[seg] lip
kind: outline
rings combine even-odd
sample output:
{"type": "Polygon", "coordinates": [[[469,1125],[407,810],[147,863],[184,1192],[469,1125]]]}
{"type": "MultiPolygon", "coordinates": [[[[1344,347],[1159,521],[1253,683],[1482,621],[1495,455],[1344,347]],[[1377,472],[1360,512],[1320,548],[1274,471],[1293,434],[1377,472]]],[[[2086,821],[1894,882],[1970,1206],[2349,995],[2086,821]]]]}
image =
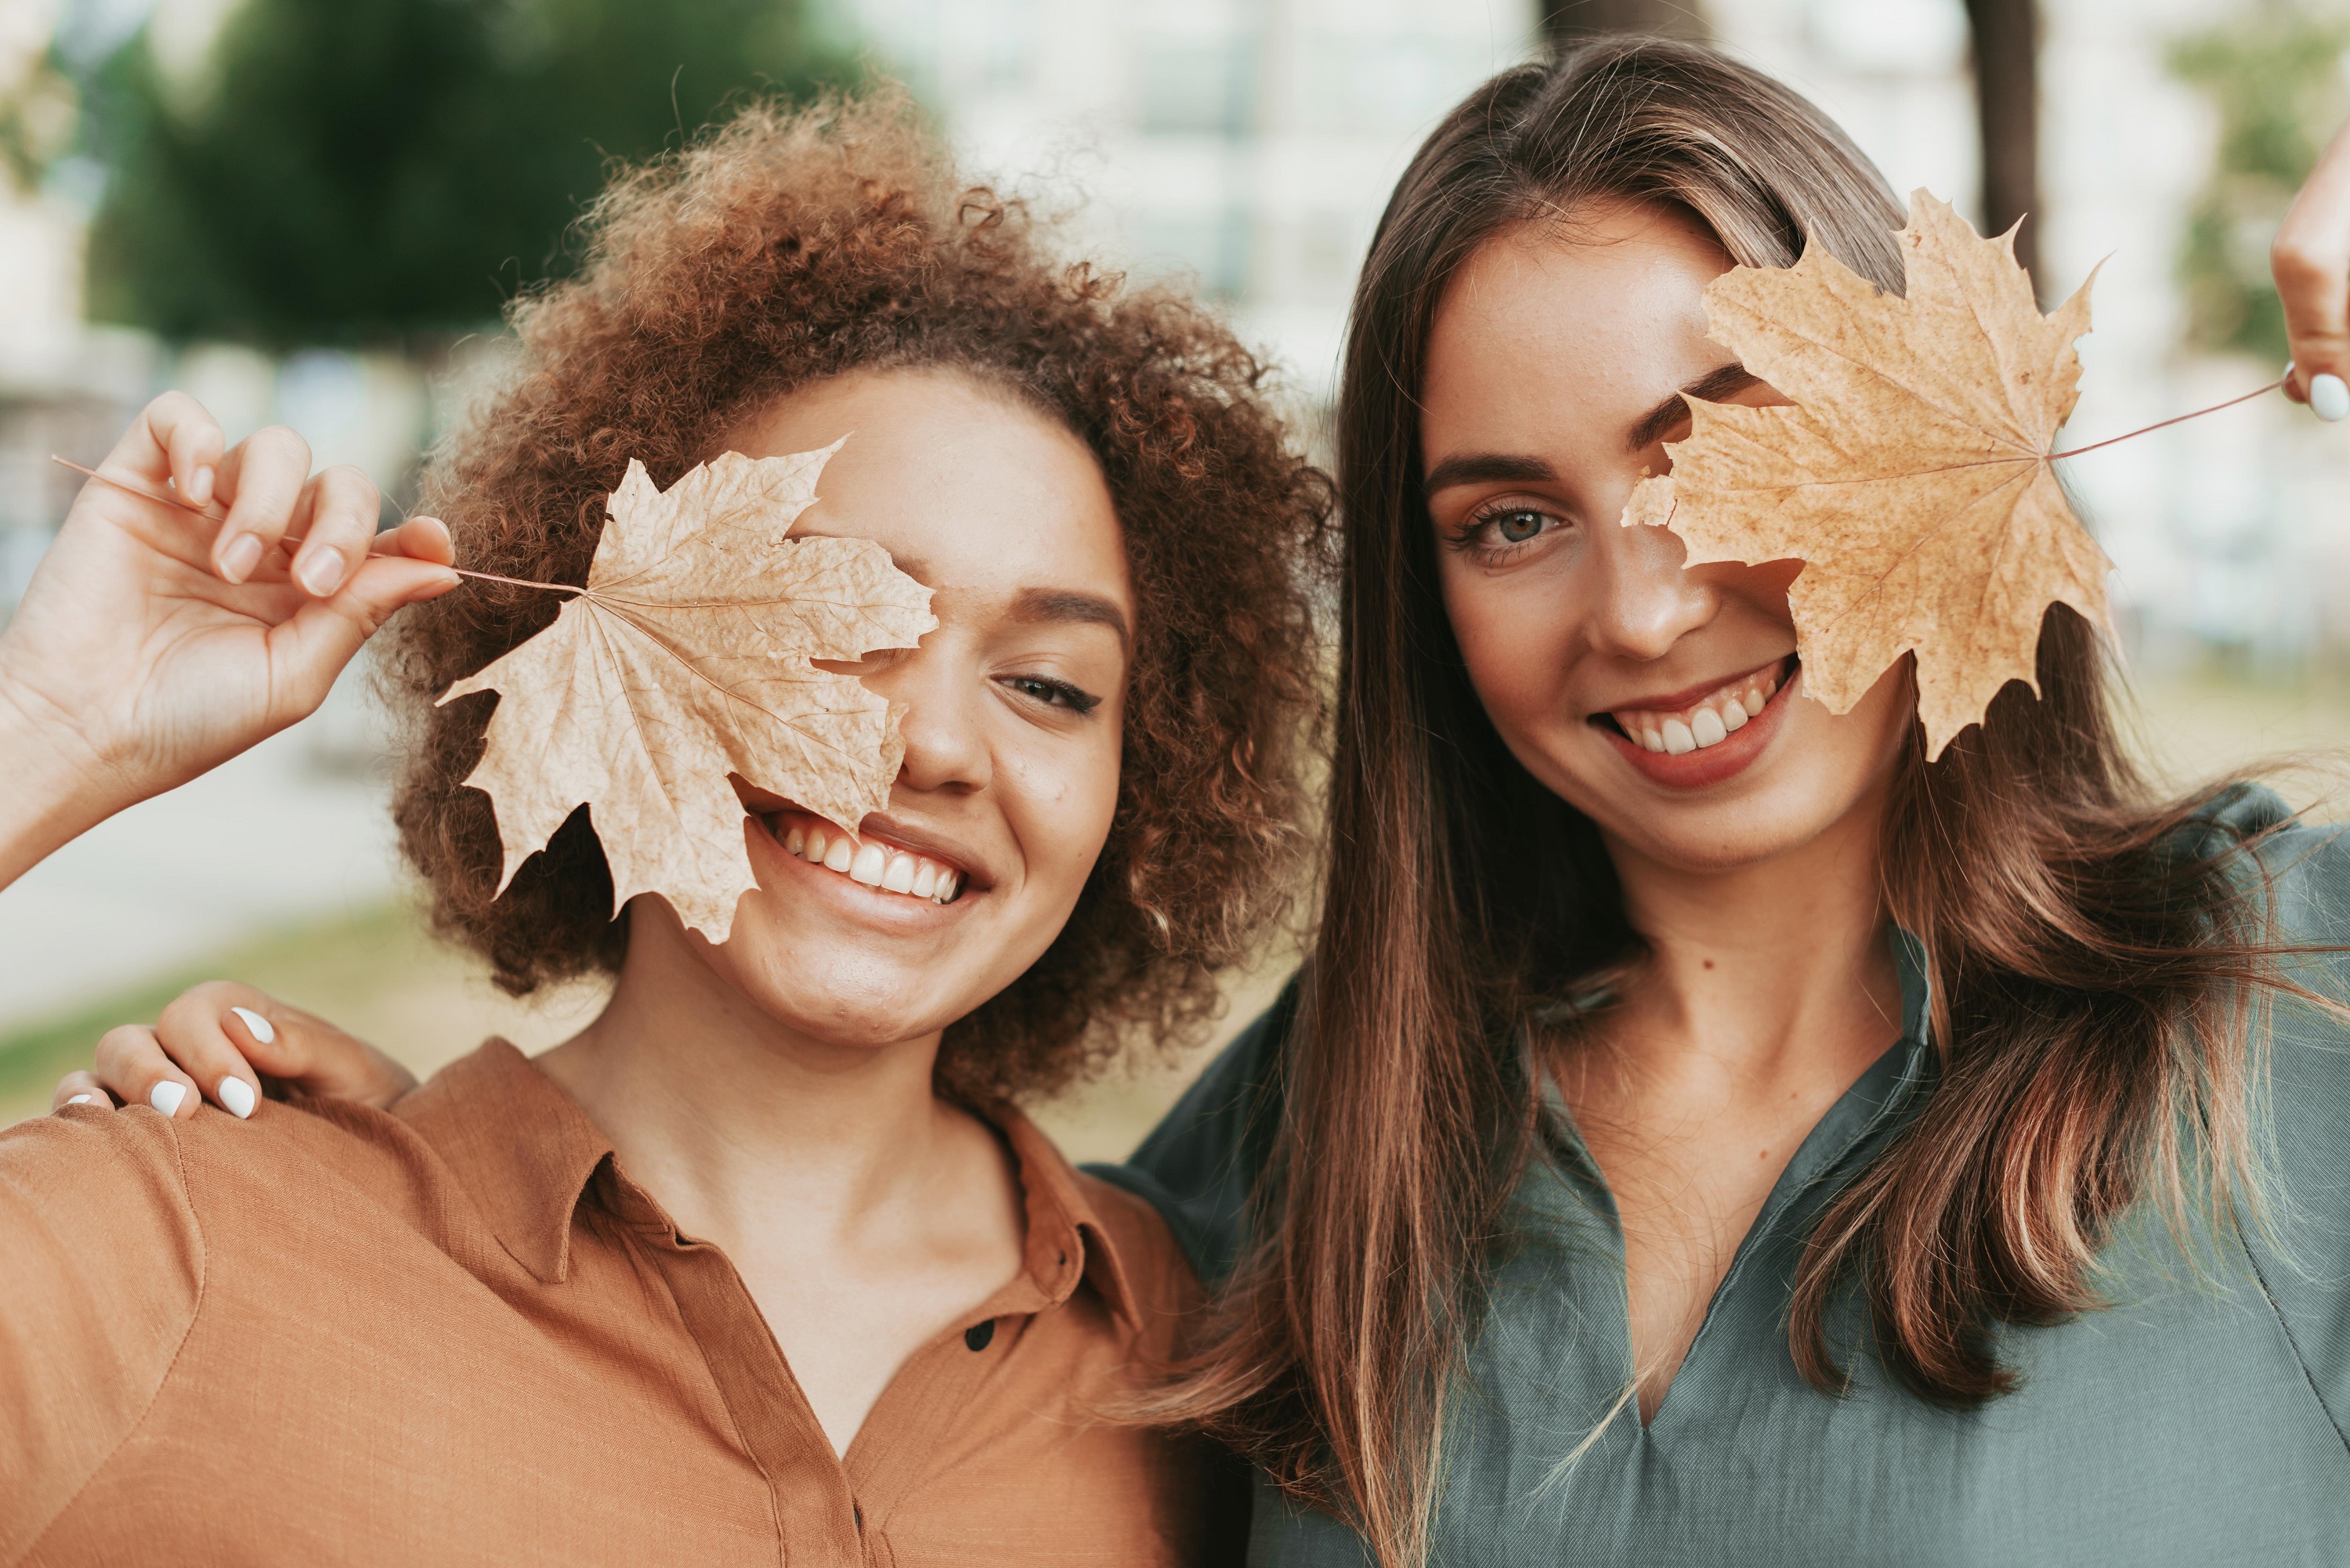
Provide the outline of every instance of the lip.
{"type": "Polygon", "coordinates": [[[1787,704],[1801,684],[1802,666],[1790,659],[1773,659],[1746,670],[1678,691],[1626,701],[1594,717],[1601,720],[1617,708],[1666,711],[1690,706],[1720,688],[1779,665],[1792,664],[1792,670],[1758,715],[1717,744],[1684,753],[1651,753],[1623,735],[1610,723],[1593,723],[1628,763],[1651,781],[1674,790],[1694,790],[1720,784],[1746,771],[1768,746],[1782,721],[1787,704]]]}

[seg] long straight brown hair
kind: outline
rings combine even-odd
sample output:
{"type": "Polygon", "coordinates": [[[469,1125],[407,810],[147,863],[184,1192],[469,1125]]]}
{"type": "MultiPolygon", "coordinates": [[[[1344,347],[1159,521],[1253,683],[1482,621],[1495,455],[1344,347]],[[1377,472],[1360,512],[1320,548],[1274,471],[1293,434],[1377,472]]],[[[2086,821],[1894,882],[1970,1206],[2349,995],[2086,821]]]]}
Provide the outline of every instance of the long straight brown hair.
{"type": "MultiPolygon", "coordinates": [[[[1535,1133],[1541,1052],[1575,1047],[1535,1018],[1644,952],[1594,824],[1539,785],[1505,751],[1468,680],[1440,601],[1421,479],[1418,399],[1430,324],[1452,274],[1493,235],[1602,198],[1672,205],[1697,215],[1741,265],[1786,267],[1813,242],[1890,292],[1902,289],[1901,209],[1877,173],[1833,123],[1784,87],[1697,46],[1616,39],[1497,76],[1453,111],[1419,151],[1387,208],[1357,292],[1337,417],[1338,475],[1345,525],[1341,643],[1323,912],[1283,1058],[1284,1117],[1243,1255],[1192,1371],[1160,1408],[1203,1423],[1260,1464],[1292,1499],[1347,1519],[1391,1566],[1422,1559],[1440,1473],[1447,1396],[1482,1314],[1487,1263],[1535,1133]]],[[[1997,1324],[2049,1324],[2094,1306],[2093,1258],[2119,1211],[2156,1187],[2182,1215],[2190,1197],[2222,1197],[2245,1168],[2256,1039],[2246,1004],[2276,973],[2224,836],[2181,848],[2188,822],[2213,794],[2157,805],[2117,744],[2096,634],[2061,607],[2043,628],[2037,698],[2013,685],[1931,765],[1913,728],[1892,791],[1880,871],[1887,915],[1923,942],[1940,1079],[1917,1121],[1836,1200],[1809,1241],[1792,1306],[1791,1353],[1821,1388],[1841,1386],[1823,1311],[1845,1282],[1865,1279],[1885,1364],[1920,1397],[1974,1406],[2012,1386],[1992,1347],[1997,1324]]]]}

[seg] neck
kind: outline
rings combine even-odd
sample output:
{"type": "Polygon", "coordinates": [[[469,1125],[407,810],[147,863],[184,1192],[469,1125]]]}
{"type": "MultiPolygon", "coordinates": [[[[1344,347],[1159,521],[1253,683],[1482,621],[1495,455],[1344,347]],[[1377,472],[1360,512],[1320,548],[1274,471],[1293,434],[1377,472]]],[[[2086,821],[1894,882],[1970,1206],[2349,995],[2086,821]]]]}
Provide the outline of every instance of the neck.
{"type": "Polygon", "coordinates": [[[1900,1027],[1899,983],[1887,941],[1879,880],[1878,832],[1883,802],[1873,795],[1811,841],[1767,860],[1724,869],[1690,870],[1647,858],[1624,845],[1610,843],[1631,925],[1646,940],[1649,956],[1626,992],[1618,1043],[1650,1056],[1693,1051],[1749,1075],[1859,1071],[1888,1044],[1900,1027]]]}
{"type": "Polygon", "coordinates": [[[885,1212],[916,1200],[935,1177],[957,1135],[969,1138],[971,1117],[937,1099],[931,1085],[940,1033],[876,1046],[819,1041],[769,1016],[720,973],[666,912],[634,909],[629,954],[609,1004],[586,1031],[537,1060],[612,1142],[624,1170],[665,1207],[685,1234],[734,1250],[754,1232],[774,1233],[780,1224],[817,1243],[865,1233],[885,1212]]]}

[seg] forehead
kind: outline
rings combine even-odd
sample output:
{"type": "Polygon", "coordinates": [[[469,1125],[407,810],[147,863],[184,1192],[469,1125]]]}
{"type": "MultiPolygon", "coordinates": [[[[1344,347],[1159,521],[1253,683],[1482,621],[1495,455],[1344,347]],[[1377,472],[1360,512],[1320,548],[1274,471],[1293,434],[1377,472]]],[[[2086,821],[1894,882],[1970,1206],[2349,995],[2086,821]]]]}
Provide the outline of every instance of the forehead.
{"type": "Polygon", "coordinates": [[[1660,393],[1724,361],[1725,352],[1707,340],[1702,289],[1731,264],[1716,241],[1688,216],[1664,209],[1620,204],[1572,213],[1566,222],[1523,225],[1496,235],[1473,253],[1447,287],[1430,332],[1424,393],[1424,428],[1430,443],[1470,440],[1496,444],[1530,421],[1552,426],[1561,420],[1617,421],[1645,410],[1660,393]]]}
{"type": "Polygon", "coordinates": [[[1128,595],[1123,543],[1111,495],[1091,451],[1062,425],[1003,392],[953,371],[895,370],[851,373],[793,392],[731,434],[730,447],[753,458],[806,452],[847,438],[819,477],[817,502],[804,514],[795,532],[873,539],[931,587],[997,597],[1041,587],[1088,592],[1126,604],[1128,595]]]}

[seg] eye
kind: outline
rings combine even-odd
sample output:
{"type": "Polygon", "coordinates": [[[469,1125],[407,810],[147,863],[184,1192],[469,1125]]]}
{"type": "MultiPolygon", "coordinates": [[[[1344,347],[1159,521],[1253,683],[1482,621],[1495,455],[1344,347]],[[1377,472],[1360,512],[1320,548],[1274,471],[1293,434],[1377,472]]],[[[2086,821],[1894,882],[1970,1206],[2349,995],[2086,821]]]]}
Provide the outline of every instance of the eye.
{"type": "Polygon", "coordinates": [[[1521,544],[1540,535],[1548,520],[1540,513],[1523,509],[1514,509],[1498,514],[1487,519],[1499,541],[1508,544],[1521,544]]]}
{"type": "Polygon", "coordinates": [[[1452,547],[1493,566],[1517,556],[1519,552],[1565,526],[1565,519],[1551,510],[1519,497],[1496,497],[1455,524],[1450,537],[1452,547]]]}
{"type": "Polygon", "coordinates": [[[1003,678],[1001,683],[1023,697],[1044,706],[1062,709],[1081,715],[1087,713],[1099,705],[1101,699],[1066,681],[1045,677],[1022,675],[1003,678]]]}

